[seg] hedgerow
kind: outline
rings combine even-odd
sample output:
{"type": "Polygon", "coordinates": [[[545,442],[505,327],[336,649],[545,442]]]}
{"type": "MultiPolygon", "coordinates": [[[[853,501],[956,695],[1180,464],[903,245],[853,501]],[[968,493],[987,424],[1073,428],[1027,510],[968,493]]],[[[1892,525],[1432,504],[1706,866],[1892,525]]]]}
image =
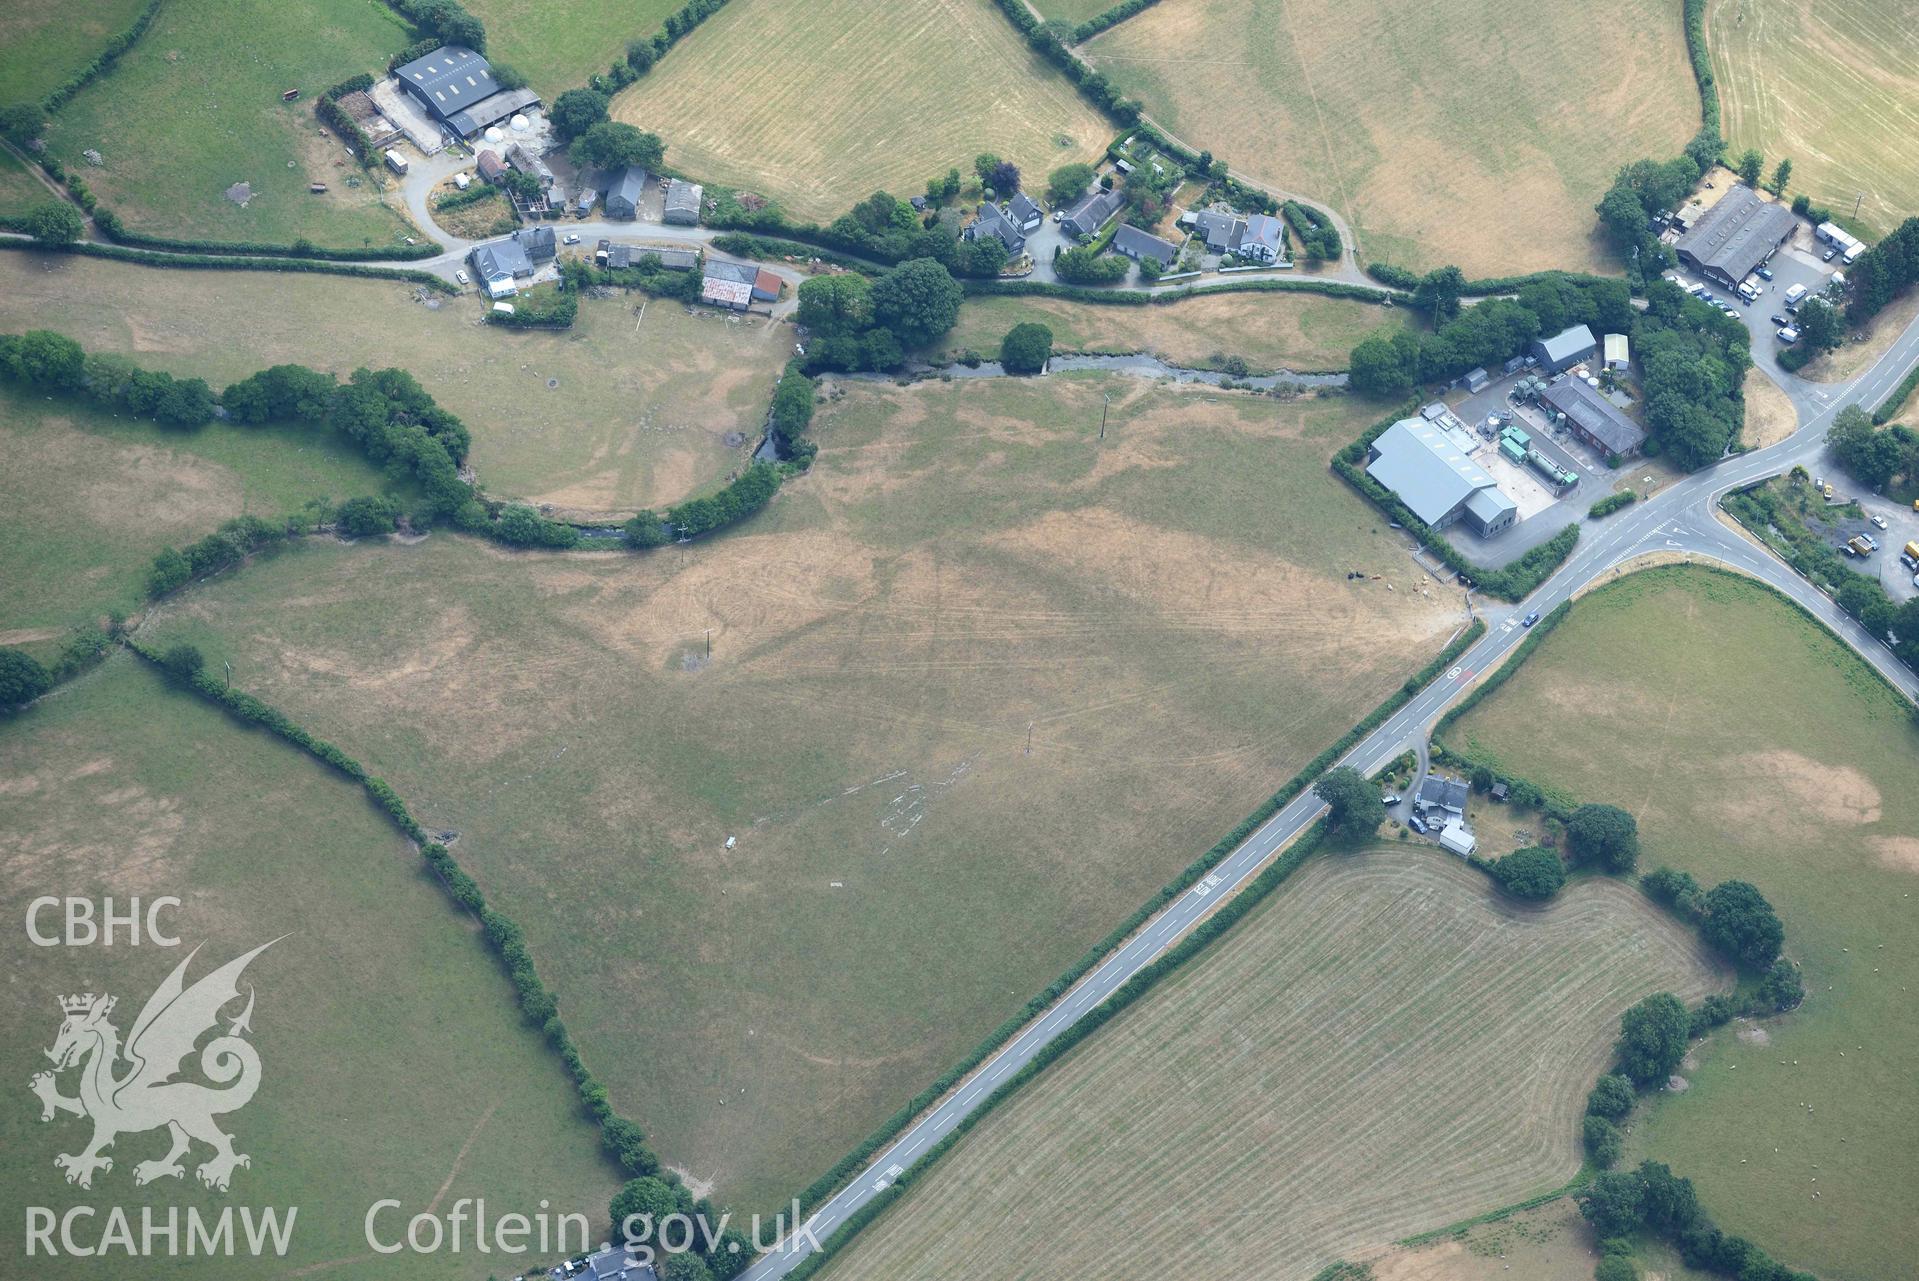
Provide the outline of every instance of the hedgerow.
{"type": "Polygon", "coordinates": [[[381,267],[309,258],[252,258],[178,252],[164,252],[84,241],[55,246],[14,239],[0,239],[0,249],[72,254],[177,269],[203,269],[241,271],[303,272],[388,280],[398,280],[420,284],[445,294],[457,293],[457,287],[428,271],[381,267]]]}

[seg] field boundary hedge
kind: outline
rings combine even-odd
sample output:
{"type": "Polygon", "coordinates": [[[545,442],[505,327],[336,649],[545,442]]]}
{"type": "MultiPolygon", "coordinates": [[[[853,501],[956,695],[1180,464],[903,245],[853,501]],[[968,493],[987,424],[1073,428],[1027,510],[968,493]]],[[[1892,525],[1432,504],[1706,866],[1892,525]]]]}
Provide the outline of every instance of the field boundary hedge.
{"type": "Polygon", "coordinates": [[[124,644],[170,682],[218,706],[236,721],[267,731],[362,787],[370,803],[403,835],[419,848],[424,860],[450,901],[482,923],[486,937],[514,989],[525,1020],[540,1028],[549,1046],[559,1054],[579,1095],[583,1111],[601,1125],[605,1149],[615,1165],[631,1174],[658,1169],[657,1160],[637,1141],[638,1127],[613,1111],[604,1087],[585,1067],[557,1010],[557,999],[539,977],[521,939],[520,927],[505,915],[487,907],[483,892],[442,843],[431,840],[402,798],[385,780],[370,774],[360,762],[333,743],[313,735],[276,708],[201,671],[182,682],[167,669],[162,652],[131,636],[124,644]]]}
{"type": "Polygon", "coordinates": [[[1050,1007],[1078,981],[1121,946],[1160,909],[1186,891],[1349,750],[1407,703],[1417,692],[1449,667],[1487,631],[1483,620],[1478,619],[1344,735],[1303,767],[1276,793],[1180,873],[1043,990],[986,1036],[971,1053],[901,1108],[875,1132],[801,1192],[797,1199],[804,1213],[835,1192],[881,1148],[895,1139],[910,1123],[1050,1007]]]}
{"type": "Polygon", "coordinates": [[[1081,44],[1116,25],[1156,4],[1159,0],[1120,0],[1120,2],[1082,22],[1073,29],[1071,40],[1074,45],[1081,44]]]}
{"type": "Polygon", "coordinates": [[[47,244],[27,239],[0,237],[0,249],[73,254],[166,268],[240,271],[305,272],[418,283],[447,294],[458,293],[457,287],[430,272],[417,269],[382,267],[357,263],[293,257],[273,258],[253,258],[193,253],[167,252],[82,241],[61,245],[47,244]]]}
{"type": "Polygon", "coordinates": [[[161,6],[162,0],[149,0],[129,26],[113,39],[85,66],[46,94],[40,101],[41,109],[50,115],[101,75],[112,69],[122,55],[135,44],[150,26],[161,6]]]}
{"type": "Polygon", "coordinates": [[[1871,413],[1871,421],[1876,426],[1883,426],[1896,416],[1919,387],[1919,367],[1915,367],[1880,403],[1871,413]]]}
{"type": "Polygon", "coordinates": [[[1482,592],[1510,602],[1522,601],[1570,556],[1580,537],[1580,528],[1577,521],[1499,569],[1484,569],[1468,561],[1442,534],[1424,523],[1394,494],[1369,477],[1358,465],[1373,441],[1400,418],[1396,414],[1381,420],[1333,457],[1331,469],[1458,574],[1470,580],[1482,592]]]}
{"type": "Polygon", "coordinates": [[[1702,127],[1723,137],[1721,107],[1704,34],[1704,23],[1707,0],[1683,0],[1682,11],[1686,45],[1690,63],[1701,99],[1702,127]]]}
{"type": "Polygon", "coordinates": [[[1300,292],[1376,304],[1410,306],[1410,296],[1393,290],[1330,280],[1292,277],[1231,280],[1216,285],[1192,286],[1156,292],[1133,289],[1109,289],[1035,281],[966,279],[960,282],[967,295],[1052,297],[1078,302],[1112,305],[1151,305],[1172,303],[1192,297],[1239,292],[1300,292]]]}

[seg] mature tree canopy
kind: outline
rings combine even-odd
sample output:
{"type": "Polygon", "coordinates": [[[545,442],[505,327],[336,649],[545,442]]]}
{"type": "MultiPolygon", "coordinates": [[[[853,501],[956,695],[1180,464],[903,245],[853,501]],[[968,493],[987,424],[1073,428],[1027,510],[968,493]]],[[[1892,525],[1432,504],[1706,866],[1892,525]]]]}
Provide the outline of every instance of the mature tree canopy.
{"type": "Polygon", "coordinates": [[[693,1205],[692,1198],[683,1187],[671,1185],[656,1177],[650,1176],[628,1180],[612,1198],[609,1209],[616,1235],[624,1237],[629,1219],[633,1220],[636,1232],[642,1225],[642,1221],[652,1224],[656,1232],[660,1222],[672,1215],[690,1213],[693,1205]]]}
{"type": "Polygon", "coordinates": [[[1636,1092],[1630,1079],[1617,1073],[1601,1076],[1588,1095],[1587,1113],[1618,1122],[1630,1113],[1636,1101],[1636,1092]]]}
{"type": "Polygon", "coordinates": [[[1566,879],[1565,868],[1558,854],[1550,848],[1535,846],[1519,850],[1500,858],[1493,866],[1493,875],[1507,892],[1518,898],[1536,901],[1548,900],[1563,887],[1566,879]]]}
{"type": "Polygon", "coordinates": [[[1094,180],[1095,171],[1090,164],[1074,162],[1055,168],[1049,175],[1047,193],[1050,202],[1056,206],[1065,206],[1075,201],[1086,192],[1094,180]]]}
{"type": "Polygon", "coordinates": [[[873,321],[873,303],[870,283],[862,274],[849,272],[811,277],[799,285],[796,318],[798,323],[814,333],[823,336],[853,334],[868,327],[873,321]]]}
{"type": "Polygon", "coordinates": [[[1428,313],[1435,328],[1457,316],[1460,310],[1460,299],[1466,283],[1463,273],[1458,267],[1449,265],[1431,270],[1421,279],[1414,292],[1414,305],[1428,313]]]}
{"type": "Polygon", "coordinates": [[[38,139],[46,124],[46,114],[38,103],[25,102],[0,106],[0,134],[18,146],[25,147],[38,139]]]}
{"type": "Polygon", "coordinates": [[[1690,1016],[1678,998],[1668,993],[1658,993],[1644,999],[1626,1011],[1621,1020],[1622,1033],[1616,1047],[1622,1071],[1641,1085],[1664,1081],[1677,1068],[1686,1051],[1690,1027],[1690,1016]]]}
{"type": "Polygon", "coordinates": [[[1797,1007],[1804,1000],[1804,987],[1802,974],[1798,966],[1788,958],[1781,956],[1773,961],[1760,985],[1760,996],[1778,1011],[1786,1011],[1797,1007]]]}
{"type": "Polygon", "coordinates": [[[560,140],[569,140],[583,134],[593,126],[608,119],[609,100],[606,95],[589,88],[576,88],[560,94],[554,101],[547,113],[560,140]]]}
{"type": "Polygon", "coordinates": [[[349,537],[366,537],[392,533],[396,527],[399,509],[393,501],[382,496],[365,496],[349,500],[341,505],[336,514],[336,522],[340,531],[349,537]]]}
{"type": "Polygon", "coordinates": [[[1315,784],[1314,794],[1329,806],[1329,825],[1336,830],[1355,833],[1369,832],[1378,825],[1382,813],[1379,787],[1350,766],[1343,766],[1330,771],[1315,784]]]}
{"type": "Polygon", "coordinates": [[[1758,150],[1749,148],[1742,153],[1738,159],[1736,168],[1741,181],[1750,187],[1756,187],[1759,183],[1764,167],[1763,157],[1758,150]]]}
{"type": "Polygon", "coordinates": [[[44,694],[52,685],[51,675],[38,660],[17,648],[0,648],[0,710],[14,711],[44,694]]]}
{"type": "Polygon", "coordinates": [[[187,684],[200,674],[204,666],[204,657],[198,648],[189,644],[176,644],[165,651],[160,660],[161,668],[171,680],[179,684],[187,684]]]}
{"type": "Polygon", "coordinates": [[[1784,939],[1783,925],[1771,906],[1756,887],[1744,881],[1729,880],[1707,892],[1702,901],[1704,916],[1700,929],[1706,940],[1744,968],[1754,971],[1765,970],[1778,955],[1784,939]]]}
{"type": "Polygon", "coordinates": [[[1822,299],[1814,298],[1802,304],[1793,323],[1800,333],[1800,342],[1807,348],[1822,351],[1837,348],[1845,338],[1845,324],[1838,310],[1822,299]]]}
{"type": "Polygon", "coordinates": [[[1589,1114],[1582,1119],[1582,1140],[1590,1158],[1600,1168],[1609,1168],[1616,1162],[1622,1148],[1623,1140],[1620,1130],[1609,1120],[1603,1117],[1589,1114]]]}
{"type": "Polygon", "coordinates": [[[581,168],[615,169],[636,165],[656,170],[663,160],[665,147],[658,136],[621,122],[603,121],[592,125],[573,142],[569,155],[575,165],[581,168]]]}
{"type": "Polygon", "coordinates": [[[1635,866],[1639,852],[1635,819],[1627,811],[1609,804],[1589,803],[1581,806],[1568,819],[1567,832],[1570,848],[1580,860],[1593,862],[1616,874],[1630,873],[1635,866]]]}
{"type": "Polygon", "coordinates": [[[1631,1257],[1619,1255],[1609,1255],[1602,1258],[1595,1267],[1594,1281],[1638,1281],[1641,1275],[1638,1267],[1631,1257]]]}
{"type": "Polygon", "coordinates": [[[871,286],[875,321],[890,330],[908,347],[918,347],[948,332],[957,321],[963,290],[943,265],[930,257],[909,260],[885,273],[871,286]]]}
{"type": "Polygon", "coordinates": [[[1012,327],[1002,340],[999,360],[1008,373],[1035,374],[1043,370],[1052,353],[1053,334],[1049,327],[1035,322],[1022,322],[1012,327]]]}
{"type": "Polygon", "coordinates": [[[23,226],[28,235],[40,243],[62,245],[76,242],[84,232],[84,222],[79,211],[64,202],[48,202],[38,206],[25,216],[23,226]]]}
{"type": "Polygon", "coordinates": [[[1601,1173],[1574,1197],[1581,1211],[1598,1236],[1630,1236],[1640,1229],[1644,1222],[1645,1185],[1635,1171],[1601,1173]]]}
{"type": "Polygon", "coordinates": [[[985,176],[985,185],[991,188],[996,195],[1002,199],[1009,197],[1019,189],[1021,180],[1018,168],[1012,162],[1001,160],[985,176]]]}

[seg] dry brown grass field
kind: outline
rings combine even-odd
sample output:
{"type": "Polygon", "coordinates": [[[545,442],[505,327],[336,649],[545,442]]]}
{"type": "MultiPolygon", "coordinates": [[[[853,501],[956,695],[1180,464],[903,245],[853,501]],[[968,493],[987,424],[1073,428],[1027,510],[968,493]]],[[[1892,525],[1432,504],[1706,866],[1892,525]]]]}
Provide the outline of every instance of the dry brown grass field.
{"type": "MultiPolygon", "coordinates": [[[[124,1207],[138,1238],[141,1208],[181,1211],[183,1253],[186,1206],[215,1217],[225,1205],[298,1207],[287,1257],[136,1258],[109,1270],[111,1275],[251,1281],[319,1275],[339,1281],[460,1281],[504,1267],[471,1251],[383,1256],[369,1249],[362,1223],[377,1199],[399,1198],[406,1213],[379,1221],[383,1233],[431,1205],[444,1215],[462,1198],[485,1197],[494,1214],[537,1211],[543,1201],[602,1226],[616,1178],[557,1058],[517,1014],[510,987],[468,917],[454,909],[414,852],[353,786],[281,741],[240,728],[200,700],[173,691],[123,652],[0,728],[0,888],[18,933],[30,900],[40,895],[111,896],[121,912],[131,896],[177,895],[181,906],[160,916],[182,945],[43,947],[9,944],[7,989],[0,996],[0,1066],[18,1094],[0,1117],[0,1191],[11,1208],[98,1206],[97,1218],[76,1221],[79,1239],[98,1239],[109,1206],[124,1207]],[[193,1170],[210,1152],[197,1143],[182,1177],[136,1186],[135,1165],[166,1152],[164,1130],[121,1133],[90,1190],[66,1185],[52,1158],[80,1150],[91,1127],[71,1115],[46,1123],[25,1088],[61,1023],[56,994],[104,990],[119,1001],[112,1021],[126,1034],[148,994],[197,946],[189,981],[275,938],[245,973],[256,999],[249,1038],[261,1057],[260,1089],[247,1106],[219,1119],[251,1161],[224,1195],[199,1187],[193,1170]]],[[[25,1258],[23,1238],[11,1237],[5,1274],[51,1281],[102,1276],[99,1258],[25,1258]]],[[[77,1090],[72,1071],[57,1082],[63,1095],[77,1090]]]]}
{"type": "Polygon", "coordinates": [[[590,1063],[667,1158],[739,1208],[771,1206],[820,1173],[1435,653],[1461,620],[1458,598],[1439,596],[1374,514],[1330,476],[1324,461],[1364,423],[1345,399],[1295,403],[1064,374],[1042,380],[852,386],[816,417],[819,461],[762,515],[726,537],[637,557],[623,552],[530,557],[439,534],[416,546],[310,546],[185,595],[151,629],[157,641],[190,636],[243,685],[359,755],[397,786],[429,827],[459,831],[457,854],[523,925],[590,1063]],[[1095,440],[1105,394],[1112,396],[1106,441],[1095,440]]]}
{"type": "Polygon", "coordinates": [[[1721,100],[1728,140],[1736,152],[1752,146],[1766,154],[1769,168],[1782,156],[1793,158],[1792,190],[1808,192],[1816,202],[1850,213],[1859,197],[1858,218],[1875,234],[1886,234],[1919,207],[1919,168],[1911,147],[1919,129],[1919,19],[1908,0],[1714,0],[1707,12],[1707,43],[1721,100]]]}
{"type": "Polygon", "coordinates": [[[1373,1256],[1393,1241],[1556,1187],[1579,1170],[1578,1124],[1588,1086],[1605,1065],[1621,1011],[1658,989],[1695,999],[1728,982],[1689,931],[1623,882],[1584,880],[1543,910],[1502,901],[1484,875],[1425,846],[1390,846],[1314,859],[1227,937],[1002,1104],[826,1270],[832,1280],[1119,1275],[1142,1256],[1175,1281],[1232,1275],[1303,1281],[1337,1258],[1373,1256]]]}
{"type": "Polygon", "coordinates": [[[941,341],[943,350],[954,354],[968,347],[991,359],[1008,329],[1019,322],[1039,322],[1053,330],[1055,350],[1098,353],[1149,351],[1175,364],[1194,366],[1215,365],[1220,357],[1238,356],[1259,373],[1282,368],[1302,372],[1345,368],[1352,347],[1375,328],[1407,324],[1409,311],[1303,293],[1238,293],[1194,297],[1171,304],[1139,307],[1095,305],[1048,298],[997,297],[969,299],[962,307],[959,325],[941,341]]]}
{"type": "Polygon", "coordinates": [[[418,286],[316,275],[174,271],[87,260],[10,253],[0,258],[0,333],[50,326],[97,350],[116,351],[175,374],[204,376],[217,387],[273,363],[300,363],[346,375],[358,366],[405,368],[473,430],[472,462],[491,494],[611,513],[670,503],[717,484],[755,444],[770,392],[787,353],[790,330],[757,317],[743,319],[656,299],[637,316],[643,297],[585,303],[575,328],[558,334],[483,327],[481,304],[472,298],[420,300],[418,286]]]}
{"type": "Polygon", "coordinates": [[[1761,1027],[1730,1025],[1695,1048],[1688,1091],[1663,1097],[1634,1123],[1627,1156],[1663,1160],[1695,1180],[1702,1203],[1724,1229],[1760,1242],[1776,1259],[1834,1281],[1869,1281],[1905,1273],[1918,1241],[1905,1191],[1919,1182],[1919,1150],[1910,1141],[1919,1112],[1911,1071],[1919,1040],[1910,988],[1919,978],[1911,947],[1914,906],[1919,899],[1919,806],[1909,785],[1919,760],[1910,704],[1879,681],[1841,641],[1750,582],[1696,570],[1659,568],[1589,593],[1513,679],[1448,731],[1448,747],[1485,753],[1545,784],[1631,808],[1639,821],[1645,864],[1676,866],[1708,886],[1735,876],[1759,886],[1786,924],[1786,951],[1803,966],[1808,997],[1802,1007],[1761,1027]]]}
{"type": "Polygon", "coordinates": [[[1265,183],[1331,204],[1354,224],[1366,259],[1420,269],[1451,262],[1475,276],[1549,268],[1616,270],[1595,232],[1593,206],[1623,162],[1675,153],[1698,127],[1700,103],[1685,53],[1679,12],[1668,0],[1636,0],[1601,11],[1569,0],[1481,0],[1443,5],[1407,5],[1378,0],[1166,0],[1087,43],[1083,51],[1172,132],[1265,183]]]}
{"type": "Polygon", "coordinates": [[[683,171],[776,198],[794,216],[827,222],[878,188],[903,198],[923,192],[927,180],[956,166],[969,175],[974,156],[988,150],[1016,163],[1037,189],[1050,168],[1094,158],[1110,139],[1111,129],[1058,71],[1035,55],[987,0],[903,0],[878,8],[869,0],[736,0],[703,23],[648,75],[616,99],[612,114],[666,138],[669,163],[683,171]],[[753,74],[772,54],[778,56],[778,74],[753,74]]]}

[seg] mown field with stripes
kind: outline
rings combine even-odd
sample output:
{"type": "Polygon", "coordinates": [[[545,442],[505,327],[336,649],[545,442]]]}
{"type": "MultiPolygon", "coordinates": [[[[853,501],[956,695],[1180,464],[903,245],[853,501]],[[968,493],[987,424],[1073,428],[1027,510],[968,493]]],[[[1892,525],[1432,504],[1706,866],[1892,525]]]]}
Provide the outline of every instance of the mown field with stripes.
{"type": "Polygon", "coordinates": [[[1919,161],[1912,142],[1919,134],[1919,14],[1908,0],[1716,0],[1708,9],[1708,46],[1723,109],[1726,133],[1735,154],[1751,146],[1766,155],[1768,170],[1783,156],[1793,159],[1791,187],[1838,211],[1851,213],[1857,200],[1858,217],[1874,234],[1885,234],[1919,207],[1919,161]]]}
{"type": "Polygon", "coordinates": [[[956,166],[970,179],[973,157],[990,151],[1018,165],[1033,190],[1042,190],[1046,172],[1067,162],[1092,160],[1110,139],[1112,128],[1055,68],[1035,55],[989,0],[900,0],[879,10],[868,0],[735,0],[682,41],[652,72],[615,99],[613,115],[666,138],[668,163],[692,175],[770,195],[799,218],[828,221],[879,188],[903,199],[922,192],[928,179],[956,166]]]}
{"type": "Polygon", "coordinates": [[[1333,1260],[1373,1255],[1390,1242],[1558,1187],[1580,1167],[1577,1128],[1587,1087],[1604,1066],[1620,1012],[1648,992],[1668,989],[1692,1000],[1728,982],[1689,932],[1628,885],[1608,880],[1579,882],[1547,909],[1517,908],[1496,896],[1485,876],[1427,847],[1393,846],[1314,859],[1234,931],[999,1107],[825,1271],[830,1281],[899,1281],[981,1275],[1005,1280],[1125,1275],[1151,1257],[1157,1275],[1182,1281],[1238,1275],[1304,1281],[1333,1260]]]}

